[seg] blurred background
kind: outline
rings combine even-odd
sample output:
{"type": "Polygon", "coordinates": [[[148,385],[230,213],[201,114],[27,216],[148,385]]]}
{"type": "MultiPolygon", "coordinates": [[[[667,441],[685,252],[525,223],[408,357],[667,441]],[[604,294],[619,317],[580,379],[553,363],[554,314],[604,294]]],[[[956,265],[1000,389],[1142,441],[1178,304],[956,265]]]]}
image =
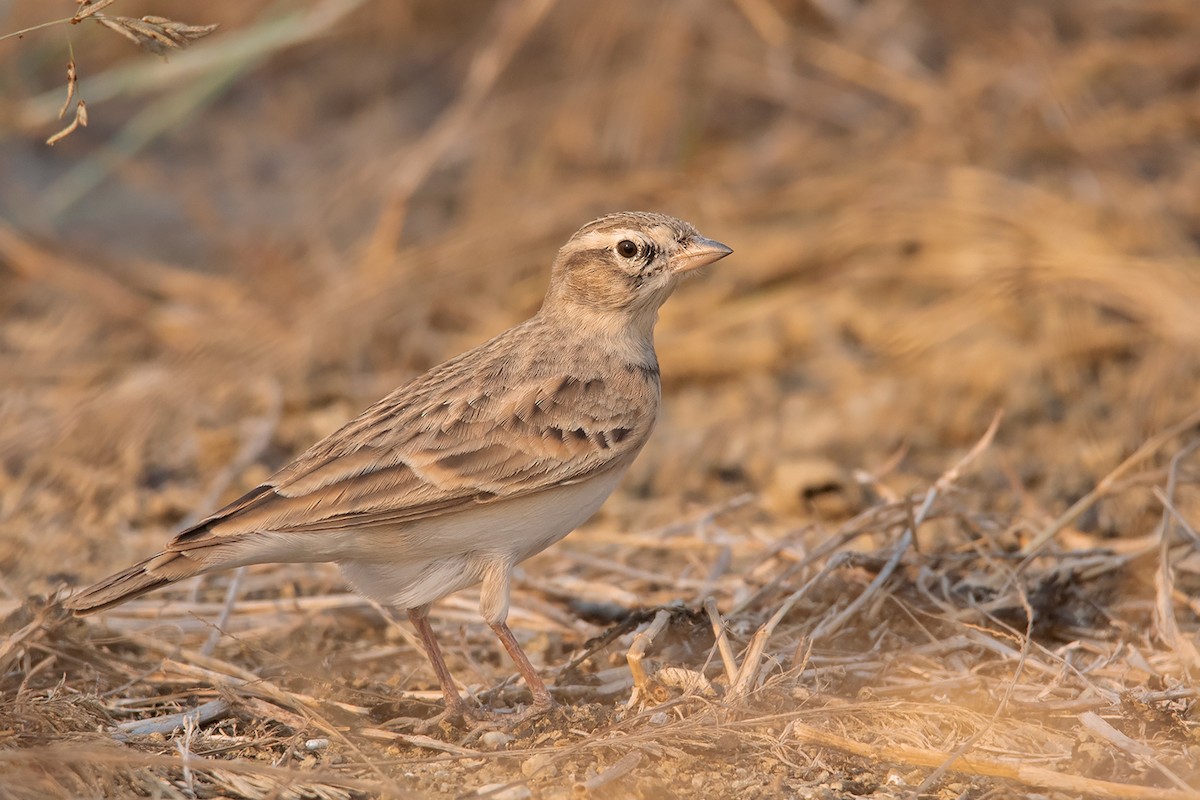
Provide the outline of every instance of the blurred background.
{"type": "MultiPolygon", "coordinates": [[[[540,663],[560,665],[608,624],[583,612],[716,597],[738,647],[810,576],[837,531],[887,555],[919,496],[1005,412],[994,443],[950,488],[889,586],[835,635],[808,637],[868,589],[879,564],[842,569],[794,611],[772,641],[773,707],[831,708],[830,726],[876,742],[909,734],[916,745],[989,730],[995,753],[1035,753],[1074,774],[1195,783],[1194,684],[1200,560],[1188,545],[1169,557],[1163,486],[1183,521],[1200,519],[1195,459],[1170,460],[1184,438],[1161,439],[1058,528],[1051,523],[1148,440],[1196,411],[1200,345],[1200,6],[1193,0],[503,0],[308,0],[272,3],[117,0],[103,13],[220,25],[214,33],[161,58],[94,20],[51,26],[0,41],[0,606],[92,580],[156,551],[172,532],[250,487],[395,386],[525,318],[538,307],[556,249],[583,223],[611,210],[650,209],[683,217],[736,253],[683,286],[664,308],[657,335],[666,405],[655,436],[613,498],[587,528],[528,564],[515,589],[513,625],[540,663]],[[71,57],[90,122],[49,148],[44,141],[59,130],[71,57]],[[1009,558],[1047,528],[1068,548],[1014,578],[1009,558]],[[1091,709],[1149,744],[1134,753],[1091,709]],[[1170,770],[1140,758],[1172,750],[1170,770]]],[[[354,618],[332,567],[252,570],[239,611],[217,655],[288,687],[371,707],[432,682],[417,652],[374,618],[354,618]],[[309,601],[305,613],[264,604],[279,597],[309,601]]],[[[146,714],[128,694],[186,703],[211,677],[154,684],[163,656],[136,632],[156,624],[198,647],[224,595],[222,576],[168,602],[166,593],[31,643],[43,673],[5,672],[12,692],[40,694],[0,729],[39,732],[27,746],[89,731],[103,749],[100,715],[146,714]]],[[[461,626],[447,653],[473,684],[492,686],[509,672],[465,597],[448,601],[435,617],[461,626]]],[[[0,0],[0,35],[73,14],[72,1],[0,0]]],[[[779,733],[763,718],[765,773],[824,781],[821,750],[792,753],[810,773],[776,758],[779,733]]],[[[705,618],[662,662],[714,667],[705,618]]],[[[268,715],[261,731],[286,760],[304,721],[268,715]]],[[[587,667],[594,685],[629,679],[616,648],[587,667]]],[[[623,714],[630,682],[574,710],[623,714]]],[[[672,733],[682,752],[720,727],[672,733]]],[[[449,783],[430,760],[428,787],[449,783]]]]}

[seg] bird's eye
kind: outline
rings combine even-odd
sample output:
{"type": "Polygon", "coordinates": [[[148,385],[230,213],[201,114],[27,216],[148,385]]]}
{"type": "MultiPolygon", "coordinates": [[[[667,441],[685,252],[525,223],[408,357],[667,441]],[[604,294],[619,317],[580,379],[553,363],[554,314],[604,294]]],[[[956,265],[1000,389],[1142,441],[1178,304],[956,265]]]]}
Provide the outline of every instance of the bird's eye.
{"type": "Polygon", "coordinates": [[[626,239],[619,241],[616,247],[618,254],[624,258],[632,258],[637,254],[638,250],[637,246],[633,241],[626,239]]]}

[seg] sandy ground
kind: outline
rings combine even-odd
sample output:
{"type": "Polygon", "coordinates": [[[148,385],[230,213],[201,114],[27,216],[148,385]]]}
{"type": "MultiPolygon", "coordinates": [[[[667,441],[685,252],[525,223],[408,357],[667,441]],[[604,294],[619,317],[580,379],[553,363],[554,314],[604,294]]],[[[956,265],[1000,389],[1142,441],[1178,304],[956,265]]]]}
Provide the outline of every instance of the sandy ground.
{"type": "MultiPolygon", "coordinates": [[[[706,0],[694,2],[310,2],[287,5],[118,0],[103,13],[221,24],[218,31],[163,61],[97,23],[49,27],[0,42],[0,639],[0,797],[559,797],[1200,798],[1197,403],[1200,368],[1200,6],[1183,0],[1022,2],[706,0]],[[530,699],[464,591],[435,608],[435,626],[464,689],[501,718],[479,730],[421,724],[439,711],[436,683],[408,629],[386,622],[326,565],[252,567],[226,609],[229,574],[191,582],[86,620],[67,619],[53,597],[152,553],[177,529],[245,490],[395,386],[536,310],[555,249],[588,218],[628,207],[659,210],[688,219],[737,252],[672,297],[658,327],[666,406],[653,440],[612,499],[586,527],[521,567],[510,622],[562,704],[559,713],[514,727],[506,722],[530,699]],[[90,123],[49,149],[65,92],[69,44],[90,123]]],[[[74,12],[31,1],[0,5],[0,34],[74,12]]]]}

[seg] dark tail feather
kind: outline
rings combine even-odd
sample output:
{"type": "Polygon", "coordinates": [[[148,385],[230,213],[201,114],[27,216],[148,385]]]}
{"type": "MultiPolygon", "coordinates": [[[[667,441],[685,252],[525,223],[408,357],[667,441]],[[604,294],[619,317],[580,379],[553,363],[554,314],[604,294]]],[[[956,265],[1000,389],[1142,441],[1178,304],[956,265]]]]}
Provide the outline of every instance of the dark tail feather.
{"type": "Polygon", "coordinates": [[[200,572],[202,568],[195,562],[178,553],[164,552],[104,579],[93,585],[75,593],[65,600],[63,606],[78,615],[84,615],[107,609],[200,572]]]}

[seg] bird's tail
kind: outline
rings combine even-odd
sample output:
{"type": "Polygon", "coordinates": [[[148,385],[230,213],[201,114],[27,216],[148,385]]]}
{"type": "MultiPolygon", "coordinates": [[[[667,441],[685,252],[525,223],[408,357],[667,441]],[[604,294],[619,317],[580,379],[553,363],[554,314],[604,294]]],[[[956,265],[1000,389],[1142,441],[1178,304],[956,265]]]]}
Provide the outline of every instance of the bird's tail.
{"type": "Polygon", "coordinates": [[[73,594],[64,601],[63,606],[78,615],[84,615],[107,609],[131,599],[204,571],[204,565],[178,552],[164,551],[73,594]]]}

